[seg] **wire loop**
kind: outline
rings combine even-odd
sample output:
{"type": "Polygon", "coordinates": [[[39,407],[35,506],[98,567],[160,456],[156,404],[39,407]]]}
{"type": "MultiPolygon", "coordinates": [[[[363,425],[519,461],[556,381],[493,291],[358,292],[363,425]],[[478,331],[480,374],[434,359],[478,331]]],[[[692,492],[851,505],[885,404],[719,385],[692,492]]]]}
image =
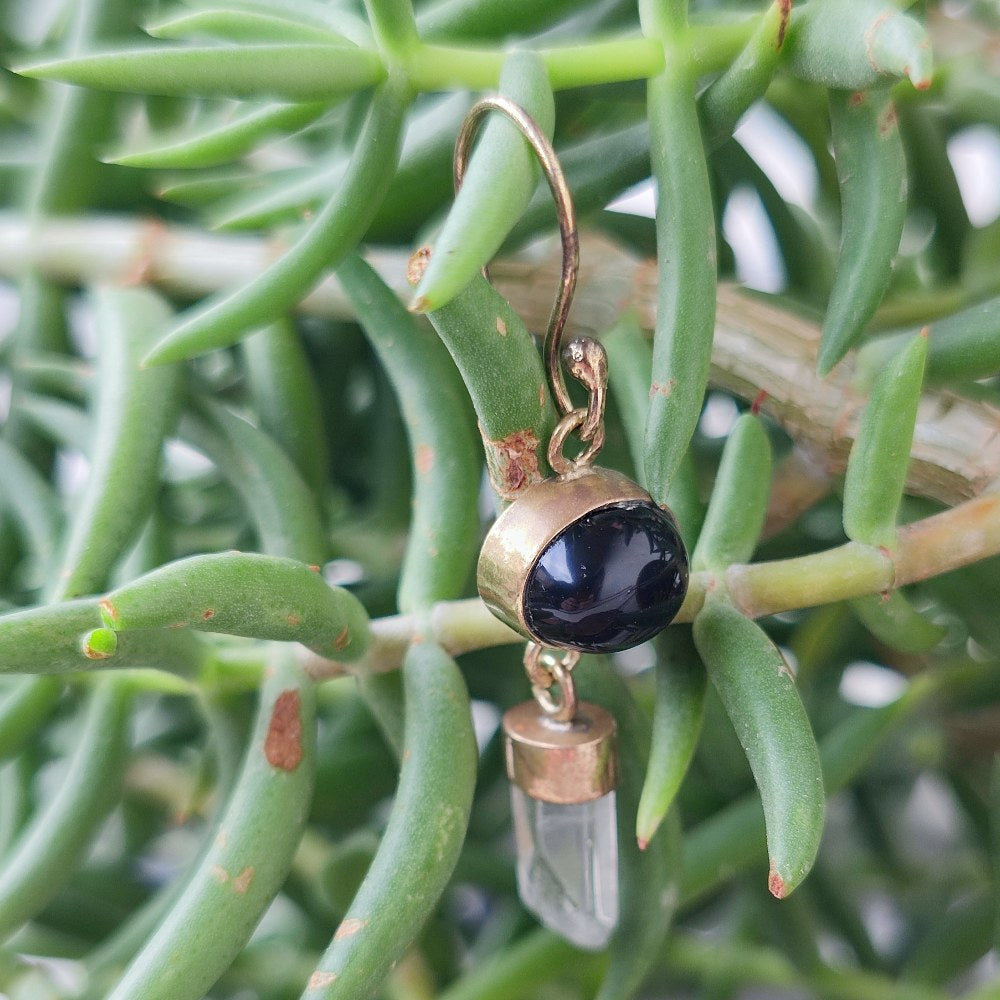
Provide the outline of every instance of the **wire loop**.
{"type": "Polygon", "coordinates": [[[472,142],[481,121],[490,111],[498,111],[510,119],[530,144],[541,165],[555,202],[562,244],[561,280],[544,339],[543,352],[549,385],[560,414],[564,416],[574,410],[567,388],[560,361],[561,338],[567,319],[576,284],[579,262],[579,239],[574,209],[564,173],[549,139],[530,115],[518,104],[502,96],[494,95],[482,98],[473,105],[462,125],[456,140],[453,170],[456,193],[461,186],[467,165],[472,142]]]}

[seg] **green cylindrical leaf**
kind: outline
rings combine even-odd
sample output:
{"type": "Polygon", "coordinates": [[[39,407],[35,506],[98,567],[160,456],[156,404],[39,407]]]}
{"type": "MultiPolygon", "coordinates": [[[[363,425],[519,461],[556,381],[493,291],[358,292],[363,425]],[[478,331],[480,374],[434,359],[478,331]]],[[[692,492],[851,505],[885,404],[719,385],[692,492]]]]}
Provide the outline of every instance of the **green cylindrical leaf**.
{"type": "MultiPolygon", "coordinates": [[[[0,708],[0,761],[15,755],[27,739],[39,729],[53,709],[63,690],[63,685],[59,679],[48,677],[26,677],[18,680],[16,684],[5,688],[0,708]]],[[[3,619],[0,619],[0,645],[4,641],[3,619]]],[[[0,654],[0,658],[6,659],[6,655],[0,654]]]]}
{"type": "Polygon", "coordinates": [[[132,698],[129,686],[113,677],[104,677],[90,696],[73,755],[61,785],[51,800],[38,811],[5,857],[3,870],[0,874],[0,939],[6,938],[22,924],[40,912],[81,862],[95,834],[118,797],[128,753],[128,708],[132,698]]]}
{"type": "Polygon", "coordinates": [[[429,318],[454,359],[473,402],[483,441],[491,480],[500,498],[513,500],[523,488],[543,479],[547,472],[546,446],[555,422],[555,412],[540,354],[523,322],[506,300],[480,275],[447,305],[429,314],[429,318]]]}
{"type": "MultiPolygon", "coordinates": [[[[450,302],[490,261],[527,204],[536,186],[538,174],[536,155],[517,127],[502,114],[494,113],[483,127],[482,137],[469,160],[465,178],[433,249],[429,265],[415,291],[413,308],[418,311],[436,310],[450,302]]],[[[536,53],[516,50],[505,61],[500,83],[500,93],[522,107],[550,138],[554,127],[554,101],[544,65],[536,53]]]]}
{"type": "Polygon", "coordinates": [[[876,639],[894,649],[907,653],[920,653],[929,651],[939,644],[948,631],[945,626],[936,624],[915,609],[902,592],[896,591],[883,595],[872,595],[854,599],[849,602],[852,611],[876,639]]]}
{"type": "MultiPolygon", "coordinates": [[[[62,516],[55,493],[46,481],[29,461],[7,442],[0,440],[0,467],[3,471],[0,477],[0,508],[10,512],[21,528],[28,550],[38,564],[39,571],[50,569],[54,553],[54,544],[59,534],[62,516]]],[[[40,579],[40,575],[32,579],[31,586],[37,586],[36,579],[40,579]]]]}
{"type": "Polygon", "coordinates": [[[200,1000],[241,950],[288,875],[309,811],[315,769],[315,687],[288,655],[277,656],[270,675],[261,691],[256,723],[240,773],[203,859],[151,938],[134,959],[108,1000],[200,1000]]]}
{"type": "Polygon", "coordinates": [[[317,496],[308,487],[292,461],[269,436],[221,405],[206,402],[200,406],[210,419],[210,424],[185,417],[181,424],[181,432],[210,457],[243,501],[257,534],[260,546],[267,554],[287,557],[311,564],[321,564],[329,555],[329,543],[318,506],[317,496]]]}
{"type": "Polygon", "coordinates": [[[103,288],[94,292],[95,318],[101,341],[97,374],[92,386],[95,408],[92,448],[88,449],[91,466],[86,490],[74,507],[54,592],[62,598],[97,592],[106,585],[109,571],[134,538],[147,517],[158,488],[163,440],[175,421],[181,382],[179,369],[166,368],[156,371],[139,371],[139,361],[170,312],[161,297],[146,289],[103,288]]]}
{"type": "Polygon", "coordinates": [[[774,74],[786,35],[792,5],[791,0],[775,0],[760,21],[746,46],[733,62],[699,97],[699,107],[706,149],[714,149],[731,137],[740,119],[753,103],[763,96],[774,74]]]}
{"type": "MultiPolygon", "coordinates": [[[[927,339],[926,379],[928,384],[942,384],[990,377],[1000,372],[1000,297],[994,297],[933,322],[924,327],[927,339]]],[[[858,381],[863,384],[871,380],[900,353],[918,331],[914,330],[877,338],[865,344],[859,352],[856,370],[858,381]]]]}
{"type": "Polygon", "coordinates": [[[351,45],[303,44],[283,43],[268,45],[216,46],[148,46],[143,48],[113,50],[19,67],[16,72],[32,78],[57,80],[90,88],[136,92],[144,94],[223,96],[257,99],[267,95],[291,101],[329,100],[370,87],[385,78],[385,69],[377,53],[351,45]]]}
{"type": "Polygon", "coordinates": [[[842,227],[838,264],[823,325],[817,366],[821,375],[827,374],[857,340],[879,303],[889,283],[893,259],[899,247],[906,211],[907,193],[906,162],[894,105],[888,89],[850,92],[832,89],[829,95],[832,136],[841,194],[842,227]]]}
{"type": "Polygon", "coordinates": [[[249,553],[231,552],[190,557],[168,564],[108,594],[100,603],[105,623],[119,633],[133,629],[187,628],[273,640],[301,642],[321,655],[347,661],[361,657],[369,642],[367,615],[359,601],[347,591],[326,584],[317,570],[294,560],[249,553]]]}
{"type": "Polygon", "coordinates": [[[687,626],[677,626],[664,631],[656,640],[656,690],[649,761],[636,816],[636,837],[639,847],[644,849],[669,811],[693,756],[701,732],[707,676],[687,626]]]}
{"type": "Polygon", "coordinates": [[[154,37],[173,39],[202,36],[240,43],[313,43],[346,46],[351,42],[330,28],[317,23],[257,10],[223,7],[209,8],[175,14],[147,25],[145,31],[154,37]]]}
{"type": "Polygon", "coordinates": [[[396,166],[402,118],[408,97],[405,83],[396,79],[389,81],[376,93],[343,182],[299,239],[285,254],[248,284],[232,292],[218,294],[181,317],[146,357],[145,364],[158,364],[182,359],[236,342],[249,329],[287,314],[312,286],[325,268],[334,267],[359,242],[384,196],[396,166]]]}
{"type": "Polygon", "coordinates": [[[396,797],[381,844],[360,889],[302,995],[302,1000],[336,1000],[366,996],[376,991],[394,963],[404,954],[433,910],[452,873],[464,839],[475,781],[477,754],[466,688],[458,667],[437,645],[419,641],[408,649],[403,668],[406,719],[403,761],[396,797]]]}
{"type": "MultiPolygon", "coordinates": [[[[200,647],[191,636],[173,633],[167,635],[143,629],[119,637],[114,658],[88,655],[85,638],[101,621],[99,601],[95,598],[86,598],[33,608],[0,616],[0,672],[46,674],[95,669],[100,660],[108,660],[102,665],[112,667],[152,667],[187,673],[197,670],[202,658],[200,647]]],[[[59,689],[48,686],[49,696],[36,692],[31,699],[41,698],[42,704],[57,696],[59,689]]],[[[34,689],[29,685],[26,694],[34,689]]]]}
{"type": "Polygon", "coordinates": [[[452,359],[434,331],[411,316],[379,277],[360,257],[351,255],[336,272],[396,392],[409,438],[414,482],[413,517],[400,580],[399,607],[409,613],[438,601],[459,598],[473,571],[479,544],[478,496],[481,476],[481,455],[474,428],[475,420],[467,393],[452,359]]]}
{"type": "Polygon", "coordinates": [[[657,220],[658,292],[650,404],[646,428],[644,469],[649,490],[656,502],[665,502],[671,483],[696,427],[708,377],[715,318],[716,260],[714,217],[709,180],[695,103],[695,75],[680,47],[670,47],[665,71],[648,82],[648,103],[652,167],[658,190],[657,220]]]}
{"type": "Polygon", "coordinates": [[[928,349],[927,335],[919,335],[912,339],[907,348],[887,365],[876,380],[849,457],[844,489],[844,530],[852,540],[893,549],[896,541],[896,518],[905,483],[928,349]]]}
{"type": "Polygon", "coordinates": [[[919,90],[930,86],[933,61],[929,37],[925,28],[911,16],[880,0],[824,0],[824,2],[804,4],[793,11],[785,52],[789,68],[799,78],[834,88],[857,90],[869,88],[888,78],[907,76],[919,90]]]}
{"type": "Polygon", "coordinates": [[[204,128],[196,129],[188,126],[170,133],[146,137],[140,145],[108,155],[105,161],[129,166],[153,168],[192,168],[216,165],[241,157],[250,150],[263,138],[271,134],[298,130],[319,117],[329,107],[324,101],[296,104],[271,104],[251,107],[240,114],[226,116],[224,120],[214,120],[204,128]]]}
{"type": "Polygon", "coordinates": [[[747,755],[763,803],[770,863],[769,890],[779,899],[793,891],[811,869],[819,844],[824,822],[824,790],[818,750],[809,721],[798,694],[793,677],[780,651],[756,624],[742,615],[724,596],[710,595],[694,624],[695,643],[747,755]]]}
{"type": "Polygon", "coordinates": [[[936,261],[944,273],[952,279],[958,278],[962,269],[966,241],[972,229],[954,168],[948,154],[945,122],[929,108],[913,101],[899,103],[900,126],[908,163],[910,203],[921,210],[930,212],[934,219],[932,243],[936,261]]]}
{"type": "Polygon", "coordinates": [[[327,481],[329,458],[318,387],[297,330],[291,320],[283,319],[248,337],[241,344],[251,395],[263,429],[278,443],[318,499],[323,497],[327,481]]]}
{"type": "Polygon", "coordinates": [[[771,469],[771,446],[760,418],[752,414],[743,414],[735,424],[725,446],[705,519],[692,559],[692,570],[719,572],[732,563],[749,561],[757,544],[763,527],[770,491],[771,469]]]}
{"type": "Polygon", "coordinates": [[[365,6],[369,21],[380,48],[398,58],[404,58],[408,53],[419,45],[413,7],[411,0],[365,0],[365,6]]]}
{"type": "MultiPolygon", "coordinates": [[[[646,480],[643,463],[645,459],[645,436],[652,367],[652,348],[650,338],[641,328],[634,313],[626,312],[615,326],[600,338],[608,354],[609,387],[623,424],[629,449],[639,482],[646,486],[646,480]]],[[[688,451],[682,458],[668,490],[665,503],[677,521],[689,550],[697,538],[706,512],[700,497],[697,476],[691,455],[688,451]]]]}

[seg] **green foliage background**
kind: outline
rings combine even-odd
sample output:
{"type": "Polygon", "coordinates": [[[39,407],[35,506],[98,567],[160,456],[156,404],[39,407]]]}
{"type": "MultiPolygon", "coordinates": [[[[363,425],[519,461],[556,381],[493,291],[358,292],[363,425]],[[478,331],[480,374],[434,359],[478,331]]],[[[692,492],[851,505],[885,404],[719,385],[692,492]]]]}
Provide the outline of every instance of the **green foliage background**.
{"type": "Polygon", "coordinates": [[[752,997],[932,998],[1000,995],[996,965],[1000,526],[997,371],[1000,366],[1000,222],[972,225],[947,153],[949,140],[972,125],[995,138],[1000,119],[996,5],[817,0],[797,5],[545,0],[365,0],[191,0],[182,7],[108,0],[37,4],[11,0],[0,11],[0,271],[5,307],[0,346],[0,993],[30,998],[229,998],[752,997]],[[606,953],[582,954],[534,922],[517,901],[498,713],[528,695],[516,639],[474,597],[474,559],[493,510],[540,478],[555,417],[533,336],[545,323],[553,247],[554,211],[523,141],[500,119],[486,125],[460,196],[452,197],[452,143],[474,94],[501,89],[553,135],[584,229],[584,272],[570,326],[600,335],[612,361],[606,463],[634,475],[676,512],[692,555],[692,589],[676,624],[636,655],[580,663],[581,692],[614,711],[621,731],[621,925],[606,953]],[[811,208],[789,202],[731,133],[759,100],[799,137],[819,180],[811,208]],[[731,200],[751,191],[769,220],[785,276],[780,295],[740,294],[721,219],[731,200]],[[607,211],[608,202],[651,175],[660,193],[655,221],[607,211]],[[724,444],[703,413],[733,412],[724,444]]]}

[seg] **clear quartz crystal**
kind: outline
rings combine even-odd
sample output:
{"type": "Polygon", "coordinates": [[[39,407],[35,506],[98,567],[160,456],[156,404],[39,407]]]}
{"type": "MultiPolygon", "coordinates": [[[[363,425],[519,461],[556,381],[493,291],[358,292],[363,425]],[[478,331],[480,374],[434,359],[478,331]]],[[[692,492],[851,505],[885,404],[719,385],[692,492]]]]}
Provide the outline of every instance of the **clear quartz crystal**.
{"type": "Polygon", "coordinates": [[[512,784],[512,801],[518,857],[517,870],[519,893],[524,904],[547,927],[581,948],[597,950],[606,945],[618,921],[618,861],[615,792],[581,804],[556,804],[532,798],[523,790],[512,784]]]}

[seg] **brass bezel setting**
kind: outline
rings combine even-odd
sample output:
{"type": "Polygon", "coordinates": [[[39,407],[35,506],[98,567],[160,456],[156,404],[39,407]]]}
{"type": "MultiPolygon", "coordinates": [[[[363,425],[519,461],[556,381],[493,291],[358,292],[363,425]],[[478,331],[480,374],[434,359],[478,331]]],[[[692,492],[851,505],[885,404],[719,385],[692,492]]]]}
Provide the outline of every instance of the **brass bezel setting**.
{"type": "Polygon", "coordinates": [[[493,614],[523,636],[544,645],[544,640],[530,630],[524,612],[524,594],[531,571],[550,543],[564,530],[583,517],[605,507],[628,503],[654,503],[649,494],[629,478],[613,470],[597,467],[587,467],[569,475],[550,478],[528,488],[497,519],[487,535],[480,554],[477,570],[477,584],[480,595],[493,614]]]}
{"type": "Polygon", "coordinates": [[[615,789],[617,782],[616,725],[613,716],[600,706],[587,702],[579,702],[572,722],[557,722],[546,715],[533,700],[512,707],[504,714],[505,752],[508,778],[532,798],[556,804],[580,804],[602,797],[615,789]]]}

